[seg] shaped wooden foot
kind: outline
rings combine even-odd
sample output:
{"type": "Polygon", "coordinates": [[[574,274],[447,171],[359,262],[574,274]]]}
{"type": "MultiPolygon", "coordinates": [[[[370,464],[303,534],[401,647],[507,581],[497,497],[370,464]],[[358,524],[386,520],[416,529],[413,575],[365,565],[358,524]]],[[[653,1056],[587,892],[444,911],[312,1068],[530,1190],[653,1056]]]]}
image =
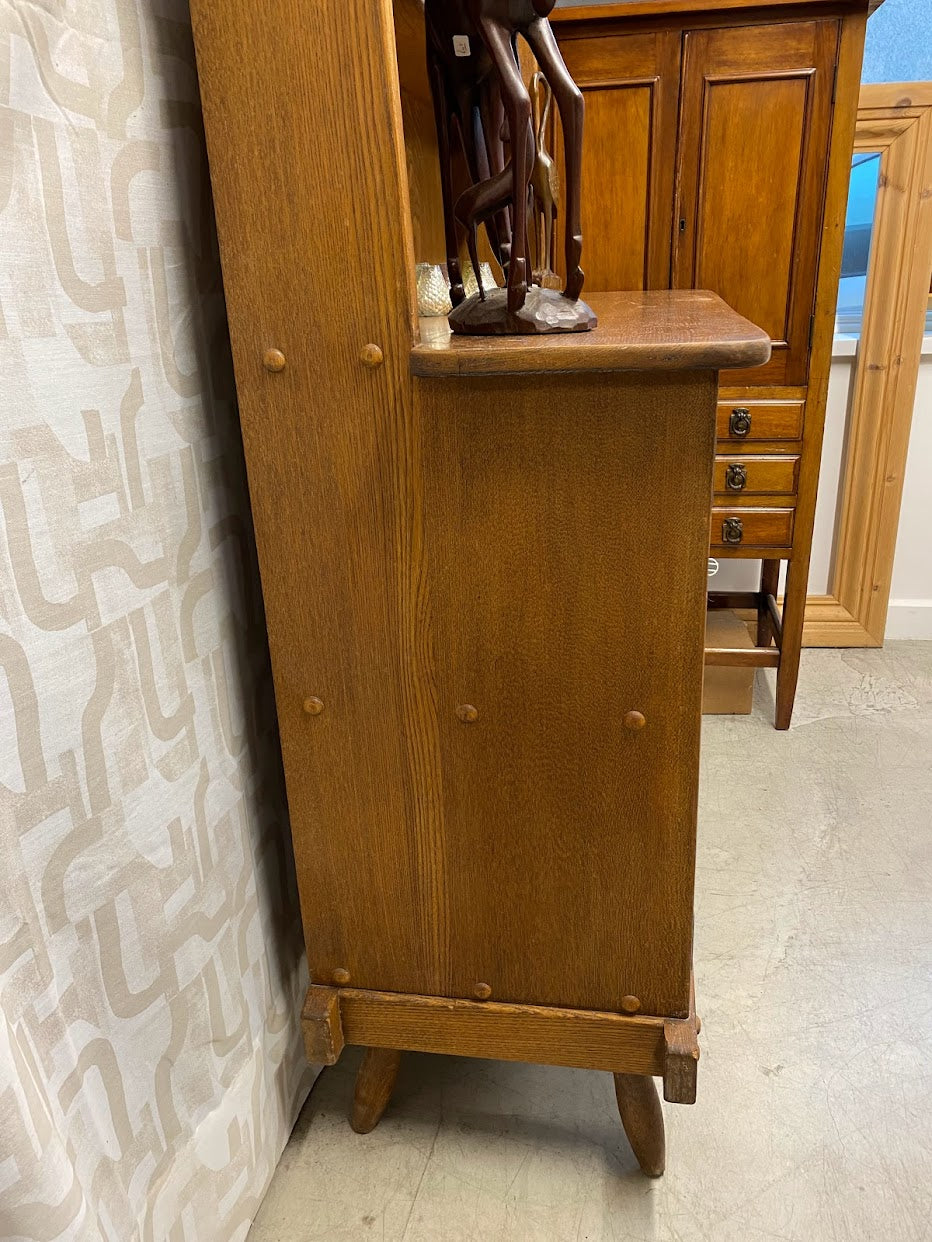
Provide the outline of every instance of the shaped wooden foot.
{"type": "Polygon", "coordinates": [[[616,1098],[624,1130],[643,1173],[650,1177],[660,1177],[665,1168],[665,1135],[662,1108],[657,1090],[651,1077],[618,1073],[614,1075],[616,1098]]]}
{"type": "Polygon", "coordinates": [[[356,1078],[354,1099],[350,1122],[352,1128],[356,1133],[365,1134],[371,1132],[379,1122],[390,1100],[400,1066],[401,1052],[393,1049],[377,1048],[367,1048],[356,1078]]]}

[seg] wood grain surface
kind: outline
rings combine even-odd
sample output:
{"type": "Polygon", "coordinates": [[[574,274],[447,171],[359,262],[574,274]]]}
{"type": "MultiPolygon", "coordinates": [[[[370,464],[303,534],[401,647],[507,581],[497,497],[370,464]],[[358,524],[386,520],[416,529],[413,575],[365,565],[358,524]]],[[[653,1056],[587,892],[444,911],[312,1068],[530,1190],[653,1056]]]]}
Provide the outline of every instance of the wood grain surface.
{"type": "Polygon", "coordinates": [[[468,376],[600,371],[661,371],[758,366],[768,359],[770,347],[769,337],[747,320],[735,313],[717,295],[701,290],[669,290],[663,291],[598,293],[587,299],[600,320],[597,331],[542,338],[510,337],[491,340],[454,336],[443,317],[420,320],[420,340],[411,351],[411,371],[421,377],[468,376]]]}
{"type": "Polygon", "coordinates": [[[757,400],[745,394],[738,398],[719,402],[717,409],[717,436],[731,445],[755,444],[761,441],[795,441],[801,439],[803,433],[805,401],[785,401],[757,400]],[[739,410],[746,410],[750,418],[750,428],[745,435],[736,434],[732,429],[732,414],[739,410]]]}
{"type": "MultiPolygon", "coordinates": [[[[681,35],[678,30],[627,31],[596,38],[564,38],[561,47],[567,66],[583,93],[586,107],[583,172],[582,215],[586,277],[585,297],[599,290],[661,289],[670,286],[676,132],[680,81],[681,35]],[[618,159],[618,144],[623,134],[624,158],[618,159]]],[[[562,173],[562,145],[557,125],[555,146],[562,173]]]]}
{"type": "Polygon", "coordinates": [[[900,504],[906,469],[932,267],[932,85],[903,83],[862,86],[855,144],[857,152],[879,151],[881,162],[873,224],[869,270],[857,364],[852,382],[834,566],[830,591],[851,615],[859,645],[882,645],[894,567],[900,504]]]}
{"type": "Polygon", "coordinates": [[[791,497],[795,490],[799,463],[798,455],[777,456],[748,454],[734,455],[719,455],[716,459],[714,489],[731,504],[738,498],[746,499],[757,495],[766,496],[781,495],[791,497]]]}
{"type": "Polygon", "coordinates": [[[401,1052],[394,1049],[370,1047],[366,1051],[357,1073],[350,1123],[355,1133],[366,1134],[373,1130],[381,1118],[390,1100],[400,1067],[401,1052]]]}
{"type": "MultiPolygon", "coordinates": [[[[657,17],[696,14],[722,15],[722,19],[739,20],[745,14],[753,16],[759,13],[763,7],[759,0],[618,0],[614,3],[586,3],[579,0],[563,0],[551,15],[551,22],[560,24],[584,21],[596,23],[617,18],[657,17]]],[[[780,0],[779,7],[789,10],[811,8],[818,0],[780,0]]]]}
{"type": "MultiPolygon", "coordinates": [[[[636,996],[643,1015],[683,1016],[688,1005],[708,519],[715,428],[716,366],[760,365],[769,349],[768,339],[709,294],[687,291],[608,297],[597,333],[545,341],[442,341],[428,328],[418,344],[413,281],[414,261],[391,5],[385,0],[354,0],[316,10],[312,34],[299,0],[194,2],[193,15],[308,954],[313,979],[328,993],[308,1043],[332,1059],[342,1039],[399,1048],[351,1026],[364,1001],[340,1001],[347,1029],[338,1033],[330,985],[433,997],[492,997],[456,1018],[469,1045],[442,1049],[468,1054],[488,1018],[476,1012],[500,1002],[609,1012],[636,996]]],[[[586,1064],[587,1046],[559,1051],[552,1021],[545,1037],[515,1030],[514,1053],[567,1064],[586,1064]]],[[[634,1065],[614,1053],[604,1069],[658,1073],[653,1053],[634,1065]]]]}
{"type": "Polygon", "coordinates": [[[691,1104],[696,1102],[697,1070],[700,1053],[697,1040],[697,1030],[693,1022],[665,1022],[666,1052],[664,1074],[664,1099],[671,1103],[691,1104]]]}
{"type": "Polygon", "coordinates": [[[303,917],[312,964],[329,981],[333,969],[344,966],[357,979],[357,952],[374,978],[416,992],[447,952],[435,872],[439,823],[437,751],[423,662],[427,630],[421,622],[418,442],[413,427],[409,351],[416,329],[413,253],[391,3],[357,0],[316,6],[312,29],[302,0],[194,2],[192,11],[245,449],[261,570],[303,917]],[[270,346],[283,351],[288,366],[271,375],[261,363],[270,346]],[[362,364],[362,351],[369,342],[380,346],[385,361],[375,369],[362,364]],[[313,717],[302,710],[307,697],[319,697],[325,709],[313,717]],[[365,921],[353,928],[354,911],[365,906],[365,921]]]}
{"type": "Polygon", "coordinates": [[[311,987],[308,991],[302,1013],[302,1027],[308,1059],[313,1063],[328,1065],[335,1064],[343,1050],[345,1043],[342,1025],[339,992],[336,988],[311,987]]]}
{"type": "Polygon", "coordinates": [[[344,989],[339,992],[342,1022],[347,1044],[408,1050],[653,1075],[663,1075],[667,1054],[665,1023],[662,1019],[602,1012],[408,995],[385,992],[344,989]]]}
{"type": "Polygon", "coordinates": [[[716,507],[712,509],[711,530],[711,545],[714,551],[724,548],[731,555],[746,555],[759,557],[762,549],[782,549],[785,556],[791,551],[794,514],[793,508],[773,508],[721,505],[721,498],[716,496],[716,507]],[[723,524],[729,519],[736,519],[741,522],[742,536],[739,545],[731,544],[723,537],[723,524]]]}
{"type": "Polygon", "coordinates": [[[775,649],[735,647],[729,648],[706,647],[704,655],[704,662],[707,667],[743,667],[762,668],[777,667],[779,663],[779,652],[775,649]]]}
{"type": "Polygon", "coordinates": [[[754,378],[761,382],[804,383],[808,371],[809,325],[818,261],[834,67],[839,29],[835,20],[690,31],[685,35],[681,120],[677,162],[677,229],[674,236],[673,285],[714,289],[735,309],[754,318],[775,342],[770,364],[754,378]]]}
{"type": "Polygon", "coordinates": [[[614,1074],[614,1082],[617,1103],[624,1130],[642,1171],[649,1177],[660,1177],[665,1168],[665,1131],[662,1107],[653,1079],[647,1076],[614,1074]]]}
{"type": "MultiPolygon", "coordinates": [[[[644,1014],[685,1014],[690,966],[693,860],[706,581],[707,518],[714,440],[715,379],[712,372],[550,375],[545,389],[534,375],[422,382],[416,389],[422,444],[423,507],[442,794],[442,833],[436,847],[445,900],[437,916],[448,921],[454,950],[451,975],[424,983],[426,992],[468,996],[476,979],[488,981],[497,1000],[617,1010],[628,993],[639,997],[644,1014]],[[464,702],[477,708],[476,722],[464,726],[454,709],[464,702]],[[647,718],[640,731],[623,727],[632,709],[647,718]]],[[[357,907],[346,918],[368,920],[357,907]]]]}
{"type": "Polygon", "coordinates": [[[835,83],[835,104],[832,121],[821,232],[820,257],[814,303],[808,381],[809,385],[794,528],[793,562],[787,569],[782,618],[783,644],[777,682],[775,724],[780,731],[790,728],[799,669],[808,590],[808,582],[834,330],[835,309],[845,230],[845,209],[848,190],[866,20],[862,5],[860,12],[850,12],[841,20],[835,83]]]}
{"type": "MultiPolygon", "coordinates": [[[[805,613],[820,618],[811,632],[850,644],[877,641],[834,596],[807,603],[807,587],[854,124],[866,14],[877,5],[863,0],[787,0],[765,5],[739,0],[626,0],[622,3],[562,4],[552,17],[565,58],[577,67],[596,103],[597,123],[592,134],[594,167],[589,213],[598,239],[586,258],[591,289],[621,262],[599,234],[600,221],[610,221],[620,244],[642,261],[646,236],[654,242],[671,225],[674,259],[669,275],[656,265],[643,268],[647,284],[711,287],[776,338],[772,357],[761,370],[742,376],[724,373],[721,382],[745,389],[721,393],[745,406],[759,398],[786,406],[762,412],[746,441],[761,452],[780,451],[780,442],[795,440],[799,460],[792,558],[785,595],[783,659],[779,670],[775,724],[782,729],[790,725],[805,613]],[[673,35],[681,44],[675,143],[664,137],[672,66],[658,48],[673,35]],[[676,166],[672,197],[658,170],[676,166]],[[650,181],[644,174],[643,157],[649,149],[656,156],[650,181]],[[625,116],[626,125],[611,129],[611,112],[625,116]]],[[[875,617],[884,583],[870,598],[875,617]]],[[[903,178],[892,176],[893,193],[903,192],[903,178]]],[[[717,546],[716,555],[749,555],[717,546]]],[[[860,506],[861,525],[873,530],[860,506]]],[[[870,558],[852,558],[860,568],[870,558]]]]}

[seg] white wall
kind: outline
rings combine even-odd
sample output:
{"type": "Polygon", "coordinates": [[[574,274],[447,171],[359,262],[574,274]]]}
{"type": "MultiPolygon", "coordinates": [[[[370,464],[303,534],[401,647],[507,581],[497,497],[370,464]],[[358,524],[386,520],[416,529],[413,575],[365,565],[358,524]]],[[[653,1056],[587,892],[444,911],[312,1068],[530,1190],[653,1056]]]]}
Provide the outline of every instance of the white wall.
{"type": "Polygon", "coordinates": [[[809,584],[809,595],[824,595],[829,593],[840,497],[839,493],[845,448],[845,434],[849,409],[857,343],[853,337],[836,338],[830,374],[819,490],[817,501],[809,584]]]}
{"type": "Polygon", "coordinates": [[[886,633],[887,638],[917,638],[932,639],[932,480],[929,475],[932,464],[932,335],[926,338],[919,375],[894,566],[891,597],[886,633]]]}
{"type": "MultiPolygon", "coordinates": [[[[917,390],[898,536],[886,637],[932,639],[932,407],[932,335],[925,340],[917,390]]],[[[851,337],[837,337],[830,376],[821,474],[816,514],[809,584],[810,595],[828,594],[832,565],[851,382],[854,370],[856,343],[851,337]]],[[[723,560],[711,584],[715,590],[755,590],[759,587],[760,561],[723,560]]]]}

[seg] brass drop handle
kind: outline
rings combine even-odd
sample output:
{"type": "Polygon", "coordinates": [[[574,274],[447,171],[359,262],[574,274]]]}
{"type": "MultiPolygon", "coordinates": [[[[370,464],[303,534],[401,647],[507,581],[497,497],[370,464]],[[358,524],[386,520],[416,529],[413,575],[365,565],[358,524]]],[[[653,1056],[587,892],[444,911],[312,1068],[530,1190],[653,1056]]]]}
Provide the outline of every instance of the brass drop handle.
{"type": "Polygon", "coordinates": [[[743,523],[741,519],[736,517],[724,518],[722,525],[722,540],[724,544],[736,545],[741,543],[743,538],[743,523]]]}
{"type": "Polygon", "coordinates": [[[731,463],[727,466],[725,474],[725,482],[727,490],[738,492],[742,491],[747,485],[747,470],[744,464],[731,463]]]}
{"type": "Polygon", "coordinates": [[[729,434],[734,437],[739,438],[745,438],[749,435],[751,428],[751,414],[749,409],[744,407],[737,407],[732,409],[729,421],[729,434]]]}

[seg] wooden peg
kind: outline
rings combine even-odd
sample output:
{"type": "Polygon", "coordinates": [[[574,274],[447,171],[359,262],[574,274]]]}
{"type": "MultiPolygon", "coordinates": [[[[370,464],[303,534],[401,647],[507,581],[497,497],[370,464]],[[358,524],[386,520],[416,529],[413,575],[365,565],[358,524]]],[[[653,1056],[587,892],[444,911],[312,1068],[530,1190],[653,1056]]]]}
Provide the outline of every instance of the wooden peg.
{"type": "Polygon", "coordinates": [[[324,705],[321,699],[317,697],[309,697],[304,700],[303,709],[305,713],[312,716],[316,716],[322,713],[324,709],[324,705]]]}
{"type": "Polygon", "coordinates": [[[349,970],[342,967],[338,967],[332,971],[332,977],[334,984],[341,986],[345,986],[350,982],[351,976],[349,970]]]}
{"type": "Polygon", "coordinates": [[[474,988],[474,996],[476,1000],[481,1001],[488,1000],[492,994],[492,988],[487,982],[477,982],[474,988]]]}
{"type": "Polygon", "coordinates": [[[286,365],[286,358],[282,351],[276,348],[269,348],[265,353],[263,359],[263,364],[266,370],[273,373],[277,373],[283,371],[286,365]]]}
{"type": "Polygon", "coordinates": [[[627,1014],[633,1015],[639,1012],[641,1005],[639,998],[633,995],[627,995],[622,998],[621,1005],[622,1011],[627,1014]]]}
{"type": "Polygon", "coordinates": [[[465,723],[471,723],[477,720],[478,716],[478,711],[475,706],[468,704],[464,704],[457,707],[456,712],[459,719],[465,723]]]}
{"type": "Polygon", "coordinates": [[[626,713],[623,723],[625,728],[631,730],[640,730],[644,728],[646,724],[646,718],[640,711],[632,710],[626,713]]]}
{"type": "Polygon", "coordinates": [[[373,369],[381,366],[384,360],[384,355],[382,350],[377,344],[371,343],[367,343],[362,349],[360,353],[360,360],[365,367],[373,369]]]}

